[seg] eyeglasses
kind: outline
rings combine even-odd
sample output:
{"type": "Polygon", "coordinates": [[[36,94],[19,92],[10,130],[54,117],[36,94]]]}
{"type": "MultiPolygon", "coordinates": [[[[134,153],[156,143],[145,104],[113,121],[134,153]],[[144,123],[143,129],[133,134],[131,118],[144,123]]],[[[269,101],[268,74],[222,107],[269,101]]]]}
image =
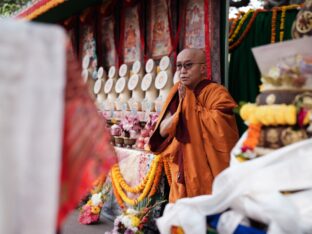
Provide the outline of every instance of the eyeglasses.
{"type": "Polygon", "coordinates": [[[183,64],[181,63],[177,63],[176,66],[176,70],[180,71],[183,67],[186,71],[187,70],[191,69],[194,64],[206,64],[204,63],[199,63],[187,62],[183,64]]]}

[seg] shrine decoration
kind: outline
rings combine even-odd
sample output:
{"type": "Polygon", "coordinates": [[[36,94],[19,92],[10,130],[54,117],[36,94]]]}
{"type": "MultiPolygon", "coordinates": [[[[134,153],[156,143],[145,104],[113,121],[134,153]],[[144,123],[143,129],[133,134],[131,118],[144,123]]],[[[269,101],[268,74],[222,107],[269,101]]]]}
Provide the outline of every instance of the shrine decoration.
{"type": "Polygon", "coordinates": [[[118,48],[116,37],[117,39],[116,30],[117,24],[115,14],[116,5],[117,1],[110,0],[103,3],[100,7],[98,14],[98,38],[97,36],[99,46],[98,47],[99,60],[99,64],[103,64],[105,67],[118,66],[118,59],[117,46],[118,48]]]}
{"type": "Polygon", "coordinates": [[[65,2],[65,0],[39,0],[34,3],[21,10],[15,17],[16,18],[21,18],[27,20],[31,20],[43,14],[53,8],[65,2]]]}
{"type": "Polygon", "coordinates": [[[118,50],[119,60],[119,65],[123,63],[131,64],[138,60],[142,61],[144,57],[145,45],[144,34],[143,11],[143,6],[144,2],[136,0],[123,0],[123,5],[121,10],[120,29],[119,52],[118,50]]]}

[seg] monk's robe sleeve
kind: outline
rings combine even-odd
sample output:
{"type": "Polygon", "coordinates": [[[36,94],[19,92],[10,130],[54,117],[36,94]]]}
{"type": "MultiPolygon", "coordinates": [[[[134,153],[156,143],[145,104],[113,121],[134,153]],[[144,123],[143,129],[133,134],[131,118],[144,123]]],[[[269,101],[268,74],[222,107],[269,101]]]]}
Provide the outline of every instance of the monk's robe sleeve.
{"type": "Polygon", "coordinates": [[[235,102],[224,87],[216,84],[211,84],[196,97],[196,108],[199,118],[206,154],[214,177],[229,165],[230,156],[230,152],[239,138],[235,117],[233,113],[233,108],[237,106],[235,102]]]}
{"type": "Polygon", "coordinates": [[[168,105],[165,104],[163,109],[159,116],[159,118],[154,131],[149,141],[150,150],[155,153],[158,154],[164,151],[171,143],[173,139],[176,134],[177,124],[178,126],[181,110],[181,103],[178,98],[177,93],[170,101],[168,105]],[[172,115],[173,115],[173,119],[172,123],[169,127],[168,129],[168,133],[169,133],[167,137],[162,137],[160,134],[160,125],[163,120],[168,112],[172,115]]]}

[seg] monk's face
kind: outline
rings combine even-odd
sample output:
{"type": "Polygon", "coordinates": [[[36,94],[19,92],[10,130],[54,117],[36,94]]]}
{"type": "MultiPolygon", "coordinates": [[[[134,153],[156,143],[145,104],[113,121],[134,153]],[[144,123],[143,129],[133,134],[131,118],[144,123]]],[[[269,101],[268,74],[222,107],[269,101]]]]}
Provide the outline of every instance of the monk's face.
{"type": "Polygon", "coordinates": [[[177,69],[181,83],[188,87],[192,89],[194,89],[199,82],[203,79],[205,78],[205,56],[204,52],[198,49],[183,49],[185,50],[181,51],[177,57],[177,61],[176,63],[177,69]]]}

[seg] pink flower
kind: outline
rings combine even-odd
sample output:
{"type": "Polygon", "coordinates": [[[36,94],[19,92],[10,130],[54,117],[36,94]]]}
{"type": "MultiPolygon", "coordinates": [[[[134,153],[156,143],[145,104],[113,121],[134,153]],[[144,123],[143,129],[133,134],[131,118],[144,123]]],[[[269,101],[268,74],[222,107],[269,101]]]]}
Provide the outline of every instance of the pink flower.
{"type": "Polygon", "coordinates": [[[297,117],[298,121],[298,123],[299,127],[300,127],[302,128],[304,124],[304,120],[306,116],[308,113],[308,111],[304,108],[301,107],[297,117]]]}
{"type": "Polygon", "coordinates": [[[242,148],[241,146],[241,149],[243,153],[248,151],[252,151],[252,148],[251,148],[247,146],[243,146],[242,148]]]}
{"type": "Polygon", "coordinates": [[[86,225],[94,223],[98,221],[99,219],[99,214],[92,214],[91,211],[91,207],[88,205],[84,205],[81,210],[79,215],[78,220],[80,224],[84,224],[86,225]]]}

